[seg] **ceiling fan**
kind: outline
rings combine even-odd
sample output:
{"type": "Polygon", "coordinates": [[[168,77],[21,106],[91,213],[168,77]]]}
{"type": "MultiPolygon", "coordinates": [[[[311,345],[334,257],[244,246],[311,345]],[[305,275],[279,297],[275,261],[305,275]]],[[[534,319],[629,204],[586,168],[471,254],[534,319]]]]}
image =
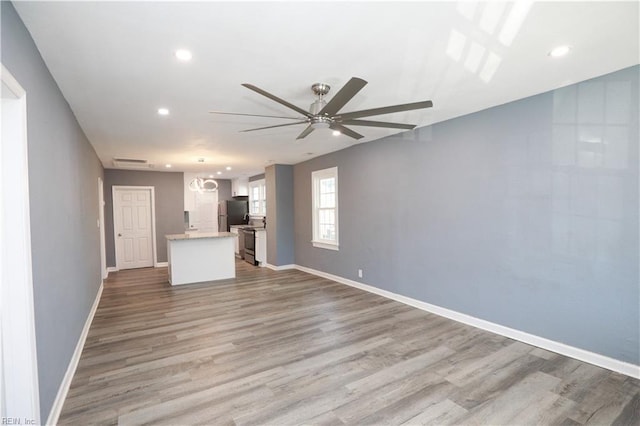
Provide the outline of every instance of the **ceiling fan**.
{"type": "Polygon", "coordinates": [[[381,115],[398,112],[428,108],[434,106],[430,100],[419,102],[341,113],[339,111],[368,83],[364,80],[353,76],[333,97],[328,103],[323,97],[330,91],[330,85],[323,83],[316,83],[311,86],[312,91],[319,97],[310,105],[309,112],[251,84],[245,83],[241,85],[299,113],[302,117],[292,117],[210,111],[210,113],[217,114],[278,118],[296,120],[295,122],[243,130],[241,132],[246,132],[302,124],[307,124],[306,128],[300,133],[296,139],[303,139],[316,129],[323,128],[329,128],[356,139],[365,137],[345,126],[364,126],[403,129],[412,129],[417,125],[365,120],[359,118],[381,115]]]}

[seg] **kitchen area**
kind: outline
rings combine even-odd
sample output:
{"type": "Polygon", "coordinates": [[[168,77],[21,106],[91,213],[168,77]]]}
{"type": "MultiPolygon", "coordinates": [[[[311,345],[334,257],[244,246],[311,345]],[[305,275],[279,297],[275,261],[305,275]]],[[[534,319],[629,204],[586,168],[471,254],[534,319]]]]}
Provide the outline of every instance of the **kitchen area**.
{"type": "Polygon", "coordinates": [[[225,188],[211,176],[207,178],[195,173],[184,173],[184,215],[185,233],[166,235],[169,272],[169,280],[172,285],[176,285],[231,278],[235,277],[235,260],[239,259],[255,266],[265,266],[267,258],[266,223],[266,189],[264,177],[258,176],[253,180],[238,178],[231,180],[231,188],[225,188]]]}
{"type": "Polygon", "coordinates": [[[236,242],[234,249],[236,257],[256,266],[264,266],[266,262],[266,213],[265,206],[266,194],[264,179],[251,182],[235,179],[232,183],[232,200],[219,201],[218,220],[220,230],[226,230],[237,235],[236,242]]]}

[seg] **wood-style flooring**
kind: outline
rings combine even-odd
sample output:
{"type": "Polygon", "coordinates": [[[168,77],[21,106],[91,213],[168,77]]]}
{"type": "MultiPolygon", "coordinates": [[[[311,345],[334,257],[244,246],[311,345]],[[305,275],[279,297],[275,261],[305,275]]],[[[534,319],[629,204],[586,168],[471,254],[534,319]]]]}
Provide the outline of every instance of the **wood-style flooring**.
{"type": "Polygon", "coordinates": [[[547,424],[570,425],[593,424],[640,425],[640,381],[632,378],[450,320],[369,293],[298,271],[274,271],[238,262],[236,279],[177,287],[168,285],[166,268],[133,270],[110,273],[60,418],[59,424],[288,425],[370,425],[423,424],[504,425],[547,424]]]}

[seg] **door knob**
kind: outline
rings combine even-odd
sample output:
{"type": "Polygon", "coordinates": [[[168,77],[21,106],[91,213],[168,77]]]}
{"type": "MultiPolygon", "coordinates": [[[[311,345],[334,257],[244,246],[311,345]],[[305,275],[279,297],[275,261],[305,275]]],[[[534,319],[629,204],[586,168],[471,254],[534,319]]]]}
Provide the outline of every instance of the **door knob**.
{"type": "Polygon", "coordinates": [[[118,237],[121,237],[123,235],[120,233],[118,233],[118,237]]]}

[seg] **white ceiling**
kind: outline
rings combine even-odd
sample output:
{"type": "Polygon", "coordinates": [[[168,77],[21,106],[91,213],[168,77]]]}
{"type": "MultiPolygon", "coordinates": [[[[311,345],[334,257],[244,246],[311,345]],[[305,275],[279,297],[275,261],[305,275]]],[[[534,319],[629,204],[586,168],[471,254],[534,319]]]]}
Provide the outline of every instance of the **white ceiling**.
{"type": "MultiPolygon", "coordinates": [[[[171,2],[15,2],[15,6],[74,113],[105,167],[112,168],[112,157],[142,158],[155,164],[155,170],[165,170],[164,163],[173,164],[172,171],[223,171],[222,177],[248,176],[262,172],[268,163],[292,164],[352,145],[356,141],[345,136],[334,137],[329,130],[316,131],[304,140],[295,141],[305,124],[240,134],[239,130],[288,122],[277,119],[210,115],[209,110],[295,116],[284,107],[240,85],[249,82],[307,110],[314,97],[309,86],[318,81],[332,86],[328,99],[354,75],[370,83],[347,104],[343,112],[432,99],[434,108],[386,115],[370,119],[427,125],[577,82],[639,63],[639,2],[530,2],[521,0],[516,3],[486,2],[171,2]],[[559,60],[548,56],[549,50],[563,43],[574,47],[569,55],[559,60]],[[181,47],[193,51],[193,60],[187,64],[177,61],[173,53],[181,47]],[[155,113],[160,106],[170,108],[170,116],[162,117],[155,113]],[[198,157],[206,158],[206,166],[196,162],[198,157]]],[[[365,143],[399,131],[378,128],[357,127],[365,143]]]]}

